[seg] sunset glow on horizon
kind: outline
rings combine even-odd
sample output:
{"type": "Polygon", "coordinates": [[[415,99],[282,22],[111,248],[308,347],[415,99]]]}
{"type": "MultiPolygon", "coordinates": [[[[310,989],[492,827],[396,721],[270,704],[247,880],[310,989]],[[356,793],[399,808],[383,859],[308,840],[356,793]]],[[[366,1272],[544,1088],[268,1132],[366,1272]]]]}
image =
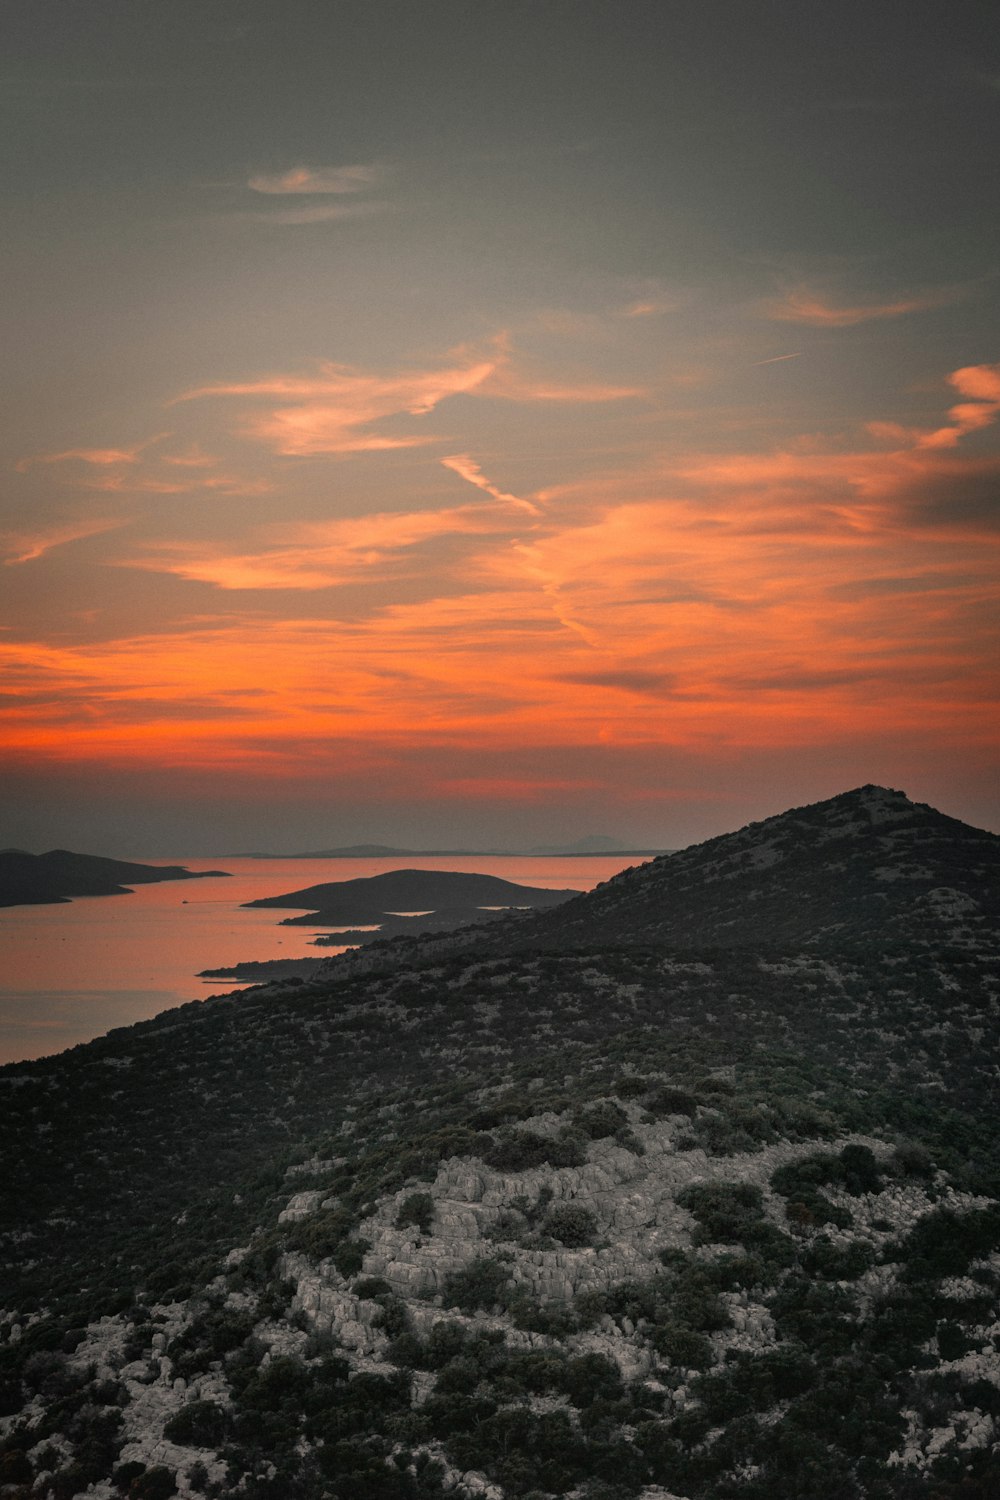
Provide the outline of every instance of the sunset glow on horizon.
{"type": "Polygon", "coordinates": [[[831,9],[853,42],[835,46],[789,5],[362,5],[176,4],[143,29],[126,9],[98,4],[88,15],[44,1],[19,19],[21,63],[4,105],[22,145],[7,170],[20,216],[6,253],[8,283],[22,288],[4,340],[16,397],[4,441],[2,661],[7,843],[135,855],[384,842],[518,846],[602,831],[640,845],[676,845],[869,781],[887,782],[972,822],[997,828],[998,496],[1000,489],[1000,326],[987,140],[1000,108],[971,12],[918,21],[890,56],[881,52],[889,22],[852,3],[831,9]],[[767,47],[767,17],[790,23],[767,47]]]}

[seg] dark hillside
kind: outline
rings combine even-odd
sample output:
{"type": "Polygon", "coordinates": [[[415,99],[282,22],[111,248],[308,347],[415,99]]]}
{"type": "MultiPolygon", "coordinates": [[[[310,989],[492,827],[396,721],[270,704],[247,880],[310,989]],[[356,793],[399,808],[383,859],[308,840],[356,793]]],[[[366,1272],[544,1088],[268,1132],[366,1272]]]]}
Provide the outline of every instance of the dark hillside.
{"type": "Polygon", "coordinates": [[[905,944],[907,903],[895,902],[895,942],[880,950],[852,882],[895,864],[917,898],[953,859],[952,887],[987,912],[996,840],[891,795],[865,789],[688,852],[687,874],[674,882],[672,860],[638,871],[551,912],[499,924],[509,932],[547,931],[547,947],[490,953],[491,931],[389,944],[295,981],[189,1005],[57,1057],[0,1070],[4,1182],[0,1236],[0,1475],[18,1500],[183,1494],[236,1500],[667,1500],[991,1500],[1000,1490],[1000,1157],[993,1123],[998,1116],[1000,949],[987,943],[987,919],[905,944]],[[694,890],[736,892],[705,926],[716,933],[738,915],[738,893],[788,862],[814,926],[786,946],[686,945],[636,940],[665,881],[694,910],[694,890]],[[582,947],[576,925],[557,950],[556,925],[594,899],[620,939],[582,947]],[[824,848],[848,876],[845,897],[825,882],[824,848]],[[913,874],[917,846],[929,875],[913,874]]]}
{"type": "Polygon", "coordinates": [[[843,950],[930,941],[968,948],[995,942],[1000,934],[1000,836],[971,827],[889,789],[866,786],[812,806],[796,809],[624,872],[553,911],[496,929],[490,942],[506,951],[513,945],[556,949],[611,944],[843,950]]]}
{"type": "Polygon", "coordinates": [[[222,871],[193,872],[179,866],[153,866],[58,850],[36,855],[18,850],[0,850],[0,906],[55,903],[75,897],[126,893],[130,886],[161,881],[193,879],[227,874],[222,871]]]}

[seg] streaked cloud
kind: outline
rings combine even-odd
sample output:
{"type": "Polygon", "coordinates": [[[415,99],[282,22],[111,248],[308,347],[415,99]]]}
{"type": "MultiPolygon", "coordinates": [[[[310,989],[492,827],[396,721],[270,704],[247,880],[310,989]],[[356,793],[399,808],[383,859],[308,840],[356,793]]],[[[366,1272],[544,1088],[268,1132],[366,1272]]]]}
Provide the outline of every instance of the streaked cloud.
{"type": "MultiPolygon", "coordinates": [[[[122,560],[121,565],[212,584],[225,590],[272,589],[315,590],[346,584],[362,577],[370,586],[390,575],[403,554],[430,541],[453,537],[476,537],[510,530],[506,508],[471,506],[408,513],[388,512],[271,529],[264,545],[240,552],[222,546],[164,543],[142,556],[122,560]]],[[[444,558],[436,558],[439,577],[445,566],[444,558]]],[[[425,560],[419,559],[412,565],[422,572],[425,560]]]]}
{"type": "Polygon", "coordinates": [[[19,460],[16,467],[19,472],[26,472],[35,465],[71,463],[80,463],[97,467],[118,467],[137,463],[144,449],[157,439],[130,448],[77,448],[30,455],[19,460]]]}
{"type": "Polygon", "coordinates": [[[263,402],[278,401],[283,404],[245,418],[245,431],[284,455],[337,454],[378,451],[418,446],[430,440],[429,435],[390,434],[367,430],[389,417],[427,415],[449,396],[474,391],[494,373],[502,355],[488,352],[484,354],[460,354],[451,364],[432,370],[413,370],[385,376],[366,373],[347,365],[322,362],[311,376],[276,374],[249,381],[224,382],[196,388],[176,398],[182,402],[216,398],[248,398],[263,402]]]}
{"type": "Polygon", "coordinates": [[[297,166],[280,173],[260,173],[250,178],[247,185],[255,192],[268,195],[349,194],[365,191],[385,178],[385,168],[377,164],[357,164],[344,166],[322,167],[297,166]]]}
{"type": "Polygon", "coordinates": [[[937,307],[955,294],[938,293],[902,298],[887,302],[838,305],[806,287],[797,287],[789,290],[782,297],[766,301],[762,307],[763,314],[771,320],[804,324],[824,328],[848,328],[867,322],[895,318],[937,307]]]}
{"type": "Polygon", "coordinates": [[[4,550],[4,564],[8,566],[24,564],[41,558],[54,548],[120,528],[126,524],[126,520],[119,518],[94,518],[52,525],[28,532],[14,532],[5,534],[0,540],[0,545],[4,550]]]}
{"type": "Polygon", "coordinates": [[[511,505],[537,517],[541,513],[540,507],[533,502],[500,489],[486,478],[478,464],[468,454],[455,454],[441,459],[442,465],[451,470],[470,483],[499,501],[511,505]]]}
{"type": "Polygon", "coordinates": [[[417,447],[436,439],[434,434],[378,431],[375,425],[391,419],[426,416],[451,396],[467,395],[518,402],[588,404],[619,400],[643,394],[638,388],[596,382],[564,384],[520,369],[505,338],[496,338],[477,349],[459,349],[441,367],[378,375],[344,364],[323,361],[312,374],[299,375],[280,372],[247,381],[221,382],[192,389],[175,399],[180,403],[215,398],[246,398],[256,403],[280,402],[265,412],[251,411],[244,419],[243,432],[268,444],[278,454],[292,456],[370,452],[417,447]]]}

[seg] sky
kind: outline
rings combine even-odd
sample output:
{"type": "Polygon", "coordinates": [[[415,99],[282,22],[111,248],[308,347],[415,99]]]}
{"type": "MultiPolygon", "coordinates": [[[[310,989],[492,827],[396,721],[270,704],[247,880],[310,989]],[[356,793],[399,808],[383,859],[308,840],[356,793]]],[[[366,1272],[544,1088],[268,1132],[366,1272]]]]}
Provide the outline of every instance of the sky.
{"type": "Polygon", "coordinates": [[[1000,457],[1000,242],[995,174],[1000,131],[1000,33],[994,5],[951,0],[893,6],[842,0],[205,0],[5,0],[0,74],[3,312],[0,327],[0,640],[3,760],[0,844],[145,857],[330,847],[358,842],[513,848],[601,833],[643,847],[675,847],[873,781],[980,825],[998,829],[997,554],[1000,457]]]}

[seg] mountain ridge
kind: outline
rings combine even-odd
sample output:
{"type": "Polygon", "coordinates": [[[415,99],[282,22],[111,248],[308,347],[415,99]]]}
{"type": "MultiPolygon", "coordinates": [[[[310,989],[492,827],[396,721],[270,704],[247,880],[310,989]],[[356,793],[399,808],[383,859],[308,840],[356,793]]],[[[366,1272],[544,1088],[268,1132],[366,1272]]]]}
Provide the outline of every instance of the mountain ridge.
{"type": "MultiPolygon", "coordinates": [[[[601,945],[837,949],[946,940],[966,948],[995,941],[1000,931],[1000,837],[908,799],[902,792],[869,784],[814,804],[796,808],[620,872],[550,912],[520,916],[495,925],[489,935],[467,930],[450,938],[426,939],[424,959],[454,943],[483,946],[484,951],[601,945]]],[[[366,962],[379,950],[377,943],[367,950],[366,962]]],[[[353,962],[349,953],[330,964],[353,962]]]]}

